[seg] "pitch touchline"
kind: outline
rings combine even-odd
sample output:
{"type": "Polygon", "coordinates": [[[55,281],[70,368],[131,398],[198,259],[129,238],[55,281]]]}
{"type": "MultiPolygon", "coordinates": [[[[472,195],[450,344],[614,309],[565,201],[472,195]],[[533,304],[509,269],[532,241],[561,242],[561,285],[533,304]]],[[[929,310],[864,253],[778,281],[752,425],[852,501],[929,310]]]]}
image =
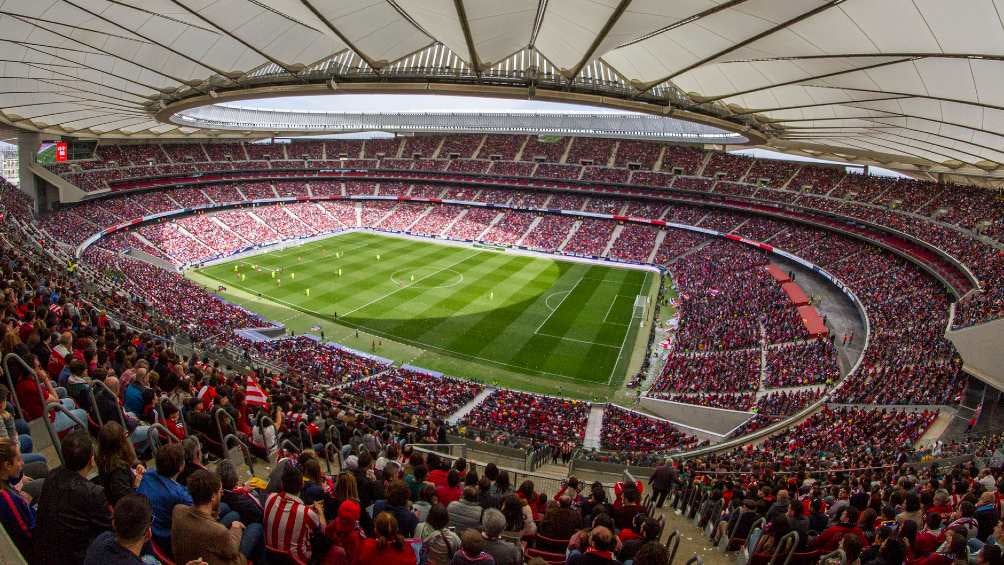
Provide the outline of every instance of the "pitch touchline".
{"type": "Polygon", "coordinates": [[[413,287],[419,283],[440,273],[449,270],[453,267],[475,256],[479,255],[481,251],[476,252],[427,275],[416,280],[410,285],[400,287],[363,305],[340,315],[342,317],[346,317],[375,303],[383,300],[407,288],[413,287]]]}

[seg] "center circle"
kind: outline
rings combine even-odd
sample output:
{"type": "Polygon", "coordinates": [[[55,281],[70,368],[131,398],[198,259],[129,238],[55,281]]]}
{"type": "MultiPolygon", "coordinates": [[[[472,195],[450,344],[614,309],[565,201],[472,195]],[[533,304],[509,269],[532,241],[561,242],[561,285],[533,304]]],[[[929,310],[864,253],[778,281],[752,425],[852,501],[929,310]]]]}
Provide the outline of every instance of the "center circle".
{"type": "Polygon", "coordinates": [[[404,269],[396,271],[390,275],[390,279],[398,286],[425,289],[436,289],[455,287],[463,282],[463,275],[459,272],[453,269],[438,269],[430,267],[421,267],[414,269],[404,269]],[[448,280],[437,284],[428,284],[426,280],[442,273],[452,273],[453,276],[448,280]]]}

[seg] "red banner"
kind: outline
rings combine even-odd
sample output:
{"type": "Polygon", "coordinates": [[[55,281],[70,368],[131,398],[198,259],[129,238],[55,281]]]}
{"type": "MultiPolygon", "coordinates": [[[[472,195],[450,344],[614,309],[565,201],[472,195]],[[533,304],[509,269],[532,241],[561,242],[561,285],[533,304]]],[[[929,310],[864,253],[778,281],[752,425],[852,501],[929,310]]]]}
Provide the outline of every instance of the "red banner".
{"type": "Polygon", "coordinates": [[[55,162],[64,162],[68,160],[68,147],[67,142],[63,141],[57,141],[55,144],[55,162]]]}

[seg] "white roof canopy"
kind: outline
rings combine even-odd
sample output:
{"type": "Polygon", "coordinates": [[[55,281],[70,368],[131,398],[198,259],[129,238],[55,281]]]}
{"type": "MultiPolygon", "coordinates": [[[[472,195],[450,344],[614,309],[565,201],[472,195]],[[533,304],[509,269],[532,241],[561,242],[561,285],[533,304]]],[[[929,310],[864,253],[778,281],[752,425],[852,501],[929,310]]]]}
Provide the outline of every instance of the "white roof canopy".
{"type": "Polygon", "coordinates": [[[468,93],[481,88],[519,88],[527,96],[591,94],[589,104],[622,99],[657,112],[661,106],[732,128],[781,151],[860,157],[864,161],[907,164],[932,170],[1004,175],[1004,0],[673,0],[211,0],[7,0],[0,7],[0,121],[25,129],[92,137],[173,137],[213,135],[220,132],[170,123],[162,116],[165,107],[210,96],[248,97],[280,84],[290,92],[313,85],[363,83],[393,91],[394,82],[462,84],[468,93]]]}

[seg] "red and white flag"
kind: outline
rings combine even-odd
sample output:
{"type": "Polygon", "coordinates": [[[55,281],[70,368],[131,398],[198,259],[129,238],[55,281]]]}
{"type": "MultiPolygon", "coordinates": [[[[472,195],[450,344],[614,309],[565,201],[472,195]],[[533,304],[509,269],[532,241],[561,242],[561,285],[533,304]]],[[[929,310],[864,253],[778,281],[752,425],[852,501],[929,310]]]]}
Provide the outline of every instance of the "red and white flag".
{"type": "Polygon", "coordinates": [[[245,402],[248,407],[253,406],[268,407],[268,397],[260,387],[255,379],[251,377],[248,377],[246,386],[245,397],[245,402]]]}

